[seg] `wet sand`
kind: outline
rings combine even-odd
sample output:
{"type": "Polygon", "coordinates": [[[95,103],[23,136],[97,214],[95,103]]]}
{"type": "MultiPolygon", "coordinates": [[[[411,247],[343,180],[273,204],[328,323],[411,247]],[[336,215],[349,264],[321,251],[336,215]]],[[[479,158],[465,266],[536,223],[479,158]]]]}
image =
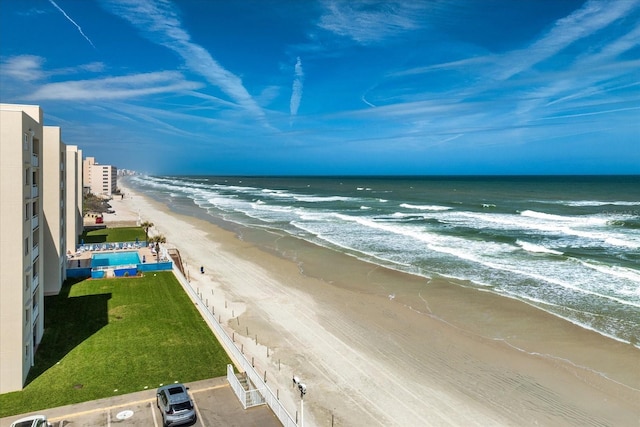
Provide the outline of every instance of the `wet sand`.
{"type": "Polygon", "coordinates": [[[309,387],[304,402],[304,424],[348,426],[501,425],[589,425],[640,426],[640,350],[579,327],[520,302],[442,279],[430,280],[382,268],[289,237],[241,228],[239,235],[194,217],[176,214],[163,205],[125,188],[126,199],[111,201],[119,220],[130,216],[155,223],[151,233],[163,233],[169,245],[179,248],[190,280],[220,317],[249,359],[254,358],[257,372],[266,372],[269,386],[278,393],[291,415],[300,410],[299,394],[292,388],[291,377],[297,374],[309,387]]]}

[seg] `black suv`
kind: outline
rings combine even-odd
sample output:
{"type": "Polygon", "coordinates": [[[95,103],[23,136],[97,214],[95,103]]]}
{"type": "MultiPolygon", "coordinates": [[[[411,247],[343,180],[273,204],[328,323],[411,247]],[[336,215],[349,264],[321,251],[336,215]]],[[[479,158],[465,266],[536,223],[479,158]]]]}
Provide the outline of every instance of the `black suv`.
{"type": "Polygon", "coordinates": [[[196,414],[193,403],[187,392],[188,389],[182,384],[177,383],[160,387],[157,391],[157,405],[161,412],[163,420],[163,425],[167,427],[176,425],[196,423],[196,414]]]}

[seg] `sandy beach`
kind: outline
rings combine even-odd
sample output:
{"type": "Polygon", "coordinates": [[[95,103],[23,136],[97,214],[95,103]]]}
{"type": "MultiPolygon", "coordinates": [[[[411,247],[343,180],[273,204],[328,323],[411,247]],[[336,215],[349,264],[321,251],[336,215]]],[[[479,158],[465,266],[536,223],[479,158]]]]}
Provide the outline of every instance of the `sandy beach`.
{"type": "Polygon", "coordinates": [[[254,358],[257,372],[266,372],[267,381],[292,415],[301,409],[299,396],[290,379],[296,374],[309,387],[304,402],[304,425],[331,426],[390,426],[587,425],[640,426],[640,350],[584,329],[515,300],[509,299],[441,279],[431,280],[389,270],[294,239],[246,229],[238,235],[204,220],[171,212],[169,208],[119,184],[126,196],[111,201],[115,214],[104,216],[109,226],[148,220],[155,224],[149,234],[162,233],[167,239],[167,246],[179,248],[192,286],[204,296],[249,358],[254,358]]]}

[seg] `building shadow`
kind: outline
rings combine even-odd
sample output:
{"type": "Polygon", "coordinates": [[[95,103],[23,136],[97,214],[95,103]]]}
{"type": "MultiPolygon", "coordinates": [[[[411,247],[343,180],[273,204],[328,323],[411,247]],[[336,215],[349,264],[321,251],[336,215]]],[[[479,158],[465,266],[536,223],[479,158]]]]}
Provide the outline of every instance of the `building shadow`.
{"type": "Polygon", "coordinates": [[[100,235],[86,235],[86,233],[81,236],[81,241],[86,244],[99,243],[106,243],[107,241],[107,236],[106,234],[100,235]]]}
{"type": "Polygon", "coordinates": [[[58,295],[45,297],[44,335],[36,351],[34,365],[29,373],[25,386],[59,361],[74,348],[108,324],[108,302],[111,298],[111,293],[69,297],[70,291],[73,285],[82,280],[67,280],[63,285],[61,291],[58,295]]]}

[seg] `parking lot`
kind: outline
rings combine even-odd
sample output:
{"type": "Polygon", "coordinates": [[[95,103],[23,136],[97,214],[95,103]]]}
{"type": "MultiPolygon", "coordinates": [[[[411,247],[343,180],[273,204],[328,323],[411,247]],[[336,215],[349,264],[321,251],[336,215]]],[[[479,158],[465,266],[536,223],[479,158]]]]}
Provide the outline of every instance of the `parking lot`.
{"type": "MultiPolygon", "coordinates": [[[[156,405],[155,389],[115,397],[33,412],[46,415],[54,427],[72,426],[76,427],[131,426],[162,427],[162,417],[156,405]]],[[[224,377],[220,377],[186,384],[194,402],[198,419],[194,425],[203,427],[223,425],[228,426],[282,426],[267,405],[246,409],[245,411],[224,377]]],[[[0,419],[0,427],[9,427],[13,421],[29,414],[23,414],[0,419]]]]}

